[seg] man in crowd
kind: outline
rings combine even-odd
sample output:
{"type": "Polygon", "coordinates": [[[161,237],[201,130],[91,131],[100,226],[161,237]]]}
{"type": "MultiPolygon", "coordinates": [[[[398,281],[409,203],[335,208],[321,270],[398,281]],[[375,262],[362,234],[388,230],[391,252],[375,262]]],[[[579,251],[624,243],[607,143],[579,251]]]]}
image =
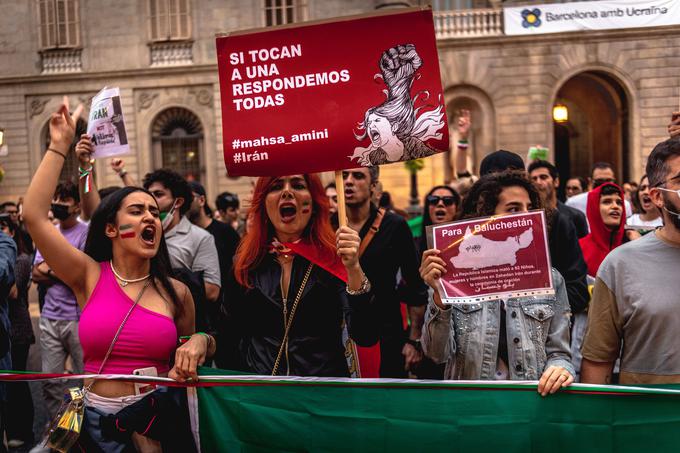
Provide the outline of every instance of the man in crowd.
{"type": "Polygon", "coordinates": [[[480,177],[490,173],[501,172],[508,170],[525,170],[525,165],[523,159],[517,154],[513,152],[505,150],[498,150],[485,156],[480,165],[480,177]]]}
{"type": "Polygon", "coordinates": [[[557,194],[560,184],[559,174],[556,167],[550,162],[543,160],[535,160],[529,165],[528,172],[531,180],[541,195],[545,208],[551,210],[557,210],[561,215],[569,220],[574,225],[576,233],[579,239],[588,234],[588,225],[584,213],[574,208],[568,206],[558,200],[557,194]]]}
{"type": "Polygon", "coordinates": [[[8,201],[0,204],[0,214],[4,213],[9,215],[10,219],[15,225],[19,225],[19,212],[17,203],[12,201],[8,201]]]}
{"type": "MultiPolygon", "coordinates": [[[[222,292],[226,289],[229,276],[232,271],[233,259],[240,240],[238,233],[228,224],[214,220],[209,214],[209,209],[207,205],[205,188],[198,182],[192,180],[189,184],[193,193],[193,202],[187,216],[193,224],[208,231],[214,239],[219,261],[222,292]]],[[[240,369],[239,352],[236,338],[231,338],[232,341],[228,341],[230,332],[222,332],[219,337],[220,343],[215,360],[220,368],[229,369],[240,369]]],[[[211,304],[207,311],[211,324],[215,328],[219,328],[219,304],[211,304]]]]}
{"type": "Polygon", "coordinates": [[[193,194],[186,180],[176,172],[166,169],[160,169],[146,175],[143,182],[143,186],[152,193],[159,206],[164,233],[173,269],[187,269],[195,273],[202,273],[207,301],[212,302],[218,300],[221,284],[219,261],[213,237],[210,233],[192,224],[185,215],[190,209],[193,198],[193,194]]]}
{"type": "Polygon", "coordinates": [[[329,183],[325,188],[325,193],[328,198],[329,202],[329,210],[331,217],[337,213],[338,199],[337,191],[335,183],[329,183]]]}
{"type": "Polygon", "coordinates": [[[572,177],[567,180],[565,187],[565,194],[567,199],[584,192],[587,188],[587,184],[584,178],[580,177],[572,177]]]}
{"type": "MultiPolygon", "coordinates": [[[[69,287],[62,283],[53,273],[38,250],[34,262],[32,277],[33,281],[47,287],[44,304],[39,321],[42,368],[43,373],[64,373],[67,356],[71,357],[74,373],[83,372],[83,357],[78,332],[79,310],[75,296],[69,287]]],[[[80,199],[78,187],[72,183],[66,182],[57,186],[51,208],[61,233],[72,246],[84,251],[88,230],[87,225],[79,221],[80,207],[80,199]]],[[[54,417],[62,403],[65,387],[59,380],[48,380],[43,382],[43,390],[49,420],[54,417]]]]}
{"type": "Polygon", "coordinates": [[[552,264],[560,273],[564,277],[572,313],[577,313],[582,311],[588,306],[589,296],[586,279],[587,269],[578,242],[579,237],[576,227],[577,221],[583,230],[583,237],[587,232],[587,225],[582,213],[561,203],[557,199],[557,189],[559,185],[559,179],[556,168],[550,163],[543,160],[536,160],[530,164],[528,171],[531,180],[541,196],[550,226],[549,231],[549,246],[552,264]]]}
{"type": "Polygon", "coordinates": [[[215,203],[217,209],[220,215],[221,221],[231,226],[241,237],[245,232],[245,224],[239,215],[240,202],[238,197],[236,194],[228,192],[223,192],[217,196],[215,203]]]}
{"type": "Polygon", "coordinates": [[[680,155],[680,136],[658,143],[648,158],[646,170],[651,188],[650,195],[655,206],[663,211],[664,226],[638,240],[630,242],[614,250],[604,259],[598,271],[589,312],[588,326],[583,347],[582,382],[608,385],[613,382],[613,365],[621,353],[619,383],[624,384],[680,383],[680,351],[675,334],[680,328],[680,312],[678,305],[680,282],[675,273],[680,265],[680,155]]]}
{"type": "Polygon", "coordinates": [[[418,269],[419,265],[414,241],[410,230],[405,220],[394,213],[380,211],[371,201],[372,194],[379,177],[379,168],[375,166],[367,168],[357,168],[343,171],[348,221],[350,227],[359,232],[364,250],[360,257],[361,265],[372,285],[377,305],[383,314],[383,323],[375,328],[380,329],[380,351],[381,357],[380,376],[396,378],[406,377],[406,371],[415,369],[422,359],[420,340],[425,308],[427,301],[427,289],[419,275],[418,269]],[[404,333],[400,309],[400,302],[396,289],[399,269],[408,289],[405,297],[411,324],[407,338],[404,333]]]}
{"type": "MultiPolygon", "coordinates": [[[[598,162],[593,165],[589,182],[590,186],[588,190],[592,190],[605,183],[608,182],[616,183],[616,176],[613,167],[610,163],[602,162],[598,162]]],[[[588,193],[586,192],[571,197],[567,199],[566,205],[576,209],[587,215],[587,207],[588,193]]],[[[626,212],[628,216],[632,214],[632,208],[629,202],[625,201],[626,212]]]]}

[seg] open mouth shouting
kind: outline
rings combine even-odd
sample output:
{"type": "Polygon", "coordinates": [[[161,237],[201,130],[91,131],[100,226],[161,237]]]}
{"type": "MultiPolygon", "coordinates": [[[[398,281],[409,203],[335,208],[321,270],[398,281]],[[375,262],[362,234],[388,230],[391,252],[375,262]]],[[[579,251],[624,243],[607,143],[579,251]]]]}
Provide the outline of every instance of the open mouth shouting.
{"type": "Polygon", "coordinates": [[[370,127],[369,132],[370,138],[373,143],[373,144],[378,145],[380,144],[381,138],[380,133],[375,129],[370,127]]]}
{"type": "Polygon", "coordinates": [[[288,201],[284,201],[279,204],[279,213],[281,220],[284,224],[290,223],[294,221],[297,213],[297,207],[295,203],[288,201]]]}
{"type": "Polygon", "coordinates": [[[650,210],[652,207],[652,202],[650,197],[646,195],[643,195],[640,200],[643,208],[646,211],[650,210]]]}
{"type": "Polygon", "coordinates": [[[446,220],[447,212],[444,208],[439,208],[434,211],[433,219],[432,220],[438,223],[444,222],[446,220]]]}
{"type": "Polygon", "coordinates": [[[144,227],[140,235],[140,238],[143,244],[150,247],[154,247],[156,244],[156,235],[157,229],[153,224],[148,226],[144,227]]]}

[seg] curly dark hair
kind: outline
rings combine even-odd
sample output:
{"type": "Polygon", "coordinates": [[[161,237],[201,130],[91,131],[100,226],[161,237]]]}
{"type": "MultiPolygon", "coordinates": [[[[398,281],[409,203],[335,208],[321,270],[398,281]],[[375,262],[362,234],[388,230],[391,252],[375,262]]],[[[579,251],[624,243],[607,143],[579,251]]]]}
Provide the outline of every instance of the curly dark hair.
{"type": "Polygon", "coordinates": [[[193,199],[193,193],[189,184],[181,175],[174,171],[169,169],[159,169],[145,175],[143,182],[143,187],[148,190],[153,183],[158,182],[171,192],[174,198],[181,198],[185,201],[180,208],[180,215],[183,216],[187,213],[191,206],[193,199]]]}
{"type": "Polygon", "coordinates": [[[494,214],[498,203],[500,194],[503,189],[510,187],[520,187],[526,190],[529,195],[532,209],[542,209],[543,207],[539,194],[527,177],[525,171],[510,170],[502,172],[487,174],[481,178],[473,185],[464,199],[462,204],[461,219],[489,216],[494,214]]]}

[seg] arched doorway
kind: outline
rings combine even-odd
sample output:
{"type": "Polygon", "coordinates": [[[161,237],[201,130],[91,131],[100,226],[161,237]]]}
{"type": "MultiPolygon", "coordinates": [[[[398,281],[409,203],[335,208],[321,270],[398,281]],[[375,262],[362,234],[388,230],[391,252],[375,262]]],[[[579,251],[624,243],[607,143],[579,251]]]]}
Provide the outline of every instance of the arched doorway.
{"type": "Polygon", "coordinates": [[[555,163],[564,183],[567,178],[577,176],[588,177],[593,162],[610,162],[616,171],[617,181],[622,182],[630,178],[629,159],[629,102],[622,84],[614,77],[604,71],[586,71],[573,76],[562,85],[557,93],[554,105],[561,104],[567,108],[568,120],[564,122],[554,122],[554,147],[555,163]]]}
{"type": "Polygon", "coordinates": [[[189,181],[201,181],[205,179],[205,167],[203,145],[203,127],[198,117],[192,112],[186,109],[178,107],[174,107],[161,111],[153,122],[152,131],[152,147],[153,163],[155,168],[169,168],[177,172],[189,181]]]}

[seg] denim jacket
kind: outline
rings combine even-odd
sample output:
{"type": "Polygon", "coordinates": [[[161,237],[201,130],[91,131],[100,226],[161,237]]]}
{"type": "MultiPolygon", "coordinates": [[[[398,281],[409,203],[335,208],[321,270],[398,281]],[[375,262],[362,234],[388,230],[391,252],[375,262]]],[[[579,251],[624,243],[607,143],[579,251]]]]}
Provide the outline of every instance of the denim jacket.
{"type": "MultiPolygon", "coordinates": [[[[431,293],[422,336],[422,344],[425,354],[437,363],[446,363],[445,379],[480,380],[494,380],[496,375],[501,314],[501,301],[456,304],[445,310],[439,309],[434,302],[431,293]]],[[[505,301],[509,380],[538,380],[546,368],[552,365],[564,367],[575,377],[574,367],[571,363],[570,342],[570,310],[564,280],[557,270],[552,269],[555,292],[555,296],[537,296],[510,298],[505,301]]]]}

